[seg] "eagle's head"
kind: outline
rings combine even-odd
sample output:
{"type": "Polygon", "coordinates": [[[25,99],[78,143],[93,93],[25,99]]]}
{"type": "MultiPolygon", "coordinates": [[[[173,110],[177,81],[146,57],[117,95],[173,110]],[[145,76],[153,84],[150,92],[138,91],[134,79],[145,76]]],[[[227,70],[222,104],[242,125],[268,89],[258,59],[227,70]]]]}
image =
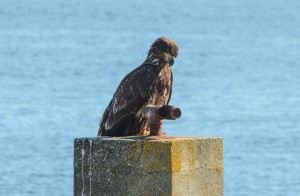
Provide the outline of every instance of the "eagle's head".
{"type": "Polygon", "coordinates": [[[164,62],[169,64],[171,67],[174,63],[174,57],[175,59],[178,55],[178,47],[176,43],[170,39],[165,37],[161,37],[157,39],[156,40],[153,44],[152,44],[148,54],[148,57],[150,57],[154,56],[160,60],[164,62]]]}

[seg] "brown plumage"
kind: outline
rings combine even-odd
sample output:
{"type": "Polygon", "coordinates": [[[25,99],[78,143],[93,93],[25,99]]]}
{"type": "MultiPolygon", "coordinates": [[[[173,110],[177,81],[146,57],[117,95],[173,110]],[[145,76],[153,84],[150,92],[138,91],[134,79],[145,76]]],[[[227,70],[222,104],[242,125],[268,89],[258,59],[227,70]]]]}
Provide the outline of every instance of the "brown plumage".
{"type": "Polygon", "coordinates": [[[122,80],[109,104],[103,114],[98,132],[98,136],[124,136],[140,134],[147,134],[149,130],[149,126],[146,121],[141,112],[141,108],[146,105],[164,105],[169,103],[172,91],[172,80],[173,80],[171,67],[174,63],[174,59],[178,54],[178,48],[175,42],[165,37],[159,37],[152,45],[148,53],[146,60],[138,67],[131,72],[122,80]]]}

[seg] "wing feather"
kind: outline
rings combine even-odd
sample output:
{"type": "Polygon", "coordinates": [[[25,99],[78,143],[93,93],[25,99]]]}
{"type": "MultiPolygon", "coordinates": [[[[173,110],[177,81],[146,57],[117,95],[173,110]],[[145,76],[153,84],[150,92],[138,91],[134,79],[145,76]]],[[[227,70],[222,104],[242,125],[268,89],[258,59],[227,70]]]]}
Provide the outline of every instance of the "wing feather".
{"type": "Polygon", "coordinates": [[[150,93],[152,85],[156,78],[157,73],[159,72],[159,68],[150,64],[145,64],[140,66],[131,72],[122,80],[115,93],[110,103],[106,109],[101,120],[98,135],[122,135],[122,131],[124,132],[128,124],[133,121],[136,114],[150,97],[150,93]]]}

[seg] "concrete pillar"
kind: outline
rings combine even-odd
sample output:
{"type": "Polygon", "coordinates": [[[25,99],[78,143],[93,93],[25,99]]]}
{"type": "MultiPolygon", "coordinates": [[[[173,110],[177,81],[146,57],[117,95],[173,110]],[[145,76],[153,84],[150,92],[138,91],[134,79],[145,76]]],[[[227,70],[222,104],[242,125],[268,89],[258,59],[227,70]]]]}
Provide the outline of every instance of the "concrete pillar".
{"type": "Polygon", "coordinates": [[[223,195],[223,147],[221,138],[183,137],[161,137],[153,136],[151,137],[141,137],[79,138],[74,140],[74,195],[91,195],[95,196],[100,195],[192,195],[219,196],[223,195]]]}

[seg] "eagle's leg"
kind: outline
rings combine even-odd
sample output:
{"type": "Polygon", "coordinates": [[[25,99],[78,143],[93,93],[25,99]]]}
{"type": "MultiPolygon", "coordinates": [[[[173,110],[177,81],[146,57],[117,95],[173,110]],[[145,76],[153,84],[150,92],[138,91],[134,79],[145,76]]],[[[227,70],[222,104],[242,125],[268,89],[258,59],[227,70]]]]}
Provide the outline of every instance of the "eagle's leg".
{"type": "Polygon", "coordinates": [[[162,126],[162,119],[159,119],[155,120],[151,122],[149,122],[150,130],[150,134],[148,135],[154,135],[159,136],[163,135],[162,126]]]}

